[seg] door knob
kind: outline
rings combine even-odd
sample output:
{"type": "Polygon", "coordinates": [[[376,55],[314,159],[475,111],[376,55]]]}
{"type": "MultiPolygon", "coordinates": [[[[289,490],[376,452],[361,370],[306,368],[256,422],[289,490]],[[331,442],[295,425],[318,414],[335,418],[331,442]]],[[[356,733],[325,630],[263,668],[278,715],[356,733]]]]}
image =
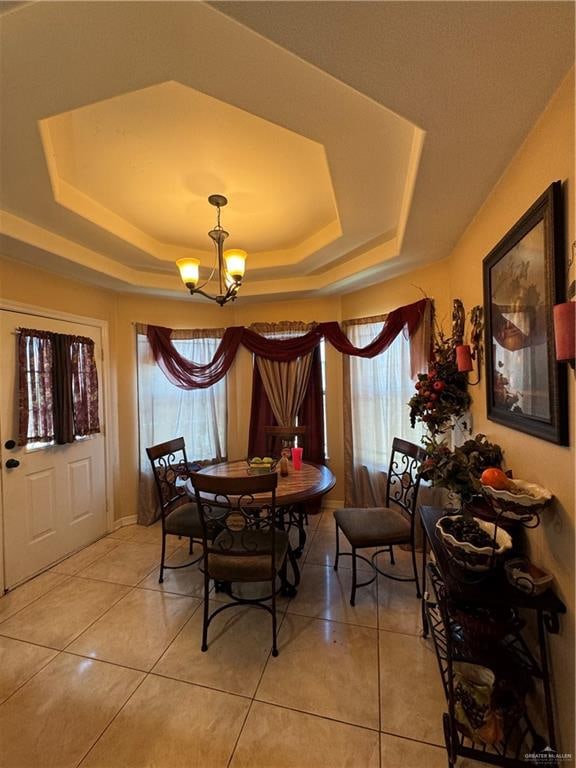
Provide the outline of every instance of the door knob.
{"type": "Polygon", "coordinates": [[[8,468],[17,468],[20,464],[21,463],[17,460],[12,458],[6,461],[5,466],[8,468]]]}

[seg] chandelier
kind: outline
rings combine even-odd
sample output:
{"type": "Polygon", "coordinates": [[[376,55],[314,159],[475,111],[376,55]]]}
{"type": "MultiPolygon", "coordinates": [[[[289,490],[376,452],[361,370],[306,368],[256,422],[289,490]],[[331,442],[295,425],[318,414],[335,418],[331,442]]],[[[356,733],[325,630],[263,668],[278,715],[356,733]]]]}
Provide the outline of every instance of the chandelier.
{"type": "Polygon", "coordinates": [[[222,228],[220,221],[220,209],[228,204],[228,199],[222,195],[215,194],[208,196],[208,202],[217,208],[217,224],[208,234],[215,244],[215,263],[211,273],[206,281],[199,285],[199,272],[200,260],[193,258],[184,258],[176,261],[182,280],[192,295],[197,293],[216,302],[221,306],[236,299],[245,271],[246,252],[240,249],[230,249],[223,252],[223,244],[229,233],[222,228]],[[218,268],[219,286],[219,294],[215,296],[209,295],[203,289],[211,280],[215,272],[218,268]]]}

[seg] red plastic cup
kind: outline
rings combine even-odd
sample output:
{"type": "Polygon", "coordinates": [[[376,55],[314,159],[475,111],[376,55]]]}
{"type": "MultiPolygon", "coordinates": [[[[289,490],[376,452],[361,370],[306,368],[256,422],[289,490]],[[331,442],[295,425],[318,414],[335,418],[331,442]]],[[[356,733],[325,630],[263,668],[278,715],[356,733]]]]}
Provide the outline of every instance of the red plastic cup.
{"type": "Polygon", "coordinates": [[[300,447],[292,447],[291,451],[293,466],[294,470],[300,470],[302,466],[302,457],[303,449],[300,447]]]}

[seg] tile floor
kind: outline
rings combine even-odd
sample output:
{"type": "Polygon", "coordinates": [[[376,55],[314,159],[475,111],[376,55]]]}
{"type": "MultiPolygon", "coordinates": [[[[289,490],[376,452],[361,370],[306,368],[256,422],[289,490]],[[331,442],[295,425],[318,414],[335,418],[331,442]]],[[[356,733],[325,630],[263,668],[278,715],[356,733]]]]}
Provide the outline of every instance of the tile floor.
{"type": "MultiPolygon", "coordinates": [[[[441,724],[444,702],[431,643],[420,638],[419,609],[413,586],[382,579],[358,593],[356,608],[349,606],[350,560],[344,557],[338,574],[333,571],[334,529],[330,511],[310,519],[308,543],[301,562],[302,580],[297,597],[279,601],[279,657],[271,657],[270,617],[258,609],[242,607],[220,615],[210,627],[208,653],[200,653],[202,578],[196,567],[167,572],[163,585],[158,585],[160,527],[125,526],[0,599],[0,767],[5,768],[220,768],[446,768],[441,724]]],[[[169,545],[171,563],[186,562],[187,545],[172,536],[169,545]]],[[[400,555],[400,567],[408,567],[407,555],[400,555]]],[[[215,601],[228,599],[220,594],[211,594],[215,601]]]]}

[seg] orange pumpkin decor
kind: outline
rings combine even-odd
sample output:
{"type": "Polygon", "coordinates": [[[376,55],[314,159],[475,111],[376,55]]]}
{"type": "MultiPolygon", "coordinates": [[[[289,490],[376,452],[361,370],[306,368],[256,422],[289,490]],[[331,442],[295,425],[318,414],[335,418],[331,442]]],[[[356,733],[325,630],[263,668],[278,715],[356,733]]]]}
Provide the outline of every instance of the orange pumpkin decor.
{"type": "Polygon", "coordinates": [[[514,482],[508,478],[502,470],[491,466],[483,471],[480,479],[482,484],[489,486],[497,490],[508,490],[515,487],[514,482]]]}

